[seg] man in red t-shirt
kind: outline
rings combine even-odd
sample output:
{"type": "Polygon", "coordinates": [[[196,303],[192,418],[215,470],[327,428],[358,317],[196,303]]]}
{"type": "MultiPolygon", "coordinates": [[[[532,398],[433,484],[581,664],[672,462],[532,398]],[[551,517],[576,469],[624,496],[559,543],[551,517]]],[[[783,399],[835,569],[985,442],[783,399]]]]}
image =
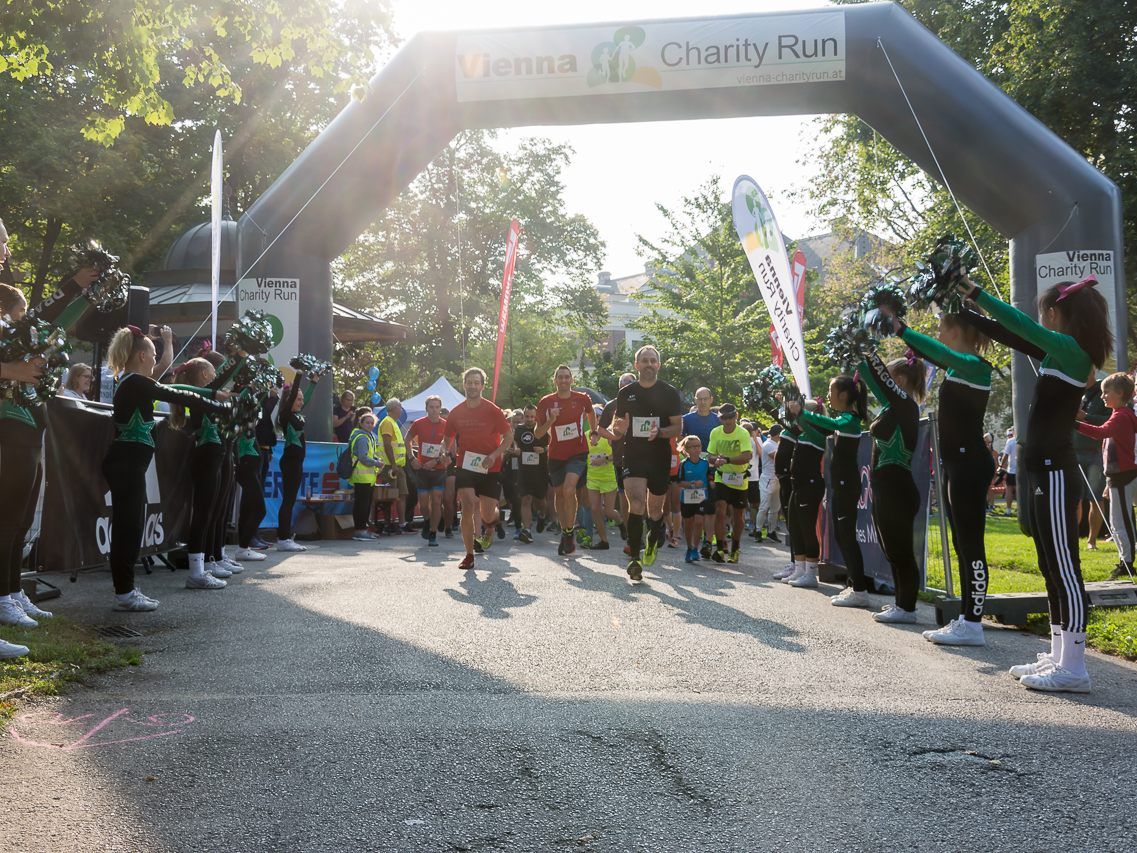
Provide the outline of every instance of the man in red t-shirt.
{"type": "Polygon", "coordinates": [[[501,493],[500,474],[504,452],[512,442],[512,428],[501,409],[482,397],[486,376],[480,368],[470,368],[462,375],[466,399],[451,410],[446,420],[444,448],[450,453],[457,449],[456,463],[457,471],[456,488],[461,507],[461,532],[467,554],[460,564],[462,571],[474,568],[474,550],[485,551],[492,542],[492,532],[498,523],[498,507],[501,493]],[[476,517],[486,530],[476,537],[475,522],[476,517]]]}
{"type": "Polygon", "coordinates": [[[542,398],[538,403],[536,437],[550,436],[548,459],[549,478],[554,491],[557,515],[562,534],[558,553],[562,555],[571,554],[575,549],[575,521],[577,513],[577,485],[586,470],[589,441],[594,444],[598,439],[596,419],[591,400],[587,394],[571,390],[573,375],[569,367],[563,364],[557,367],[553,377],[556,391],[542,398]],[[584,438],[584,423],[589,423],[589,439],[584,438]]]}
{"type": "Polygon", "coordinates": [[[425,400],[427,415],[414,421],[406,436],[406,444],[412,451],[410,462],[425,511],[423,534],[430,546],[437,546],[437,533],[441,516],[448,465],[451,458],[443,448],[445,436],[446,420],[440,417],[443,402],[439,396],[433,394],[425,400]]]}

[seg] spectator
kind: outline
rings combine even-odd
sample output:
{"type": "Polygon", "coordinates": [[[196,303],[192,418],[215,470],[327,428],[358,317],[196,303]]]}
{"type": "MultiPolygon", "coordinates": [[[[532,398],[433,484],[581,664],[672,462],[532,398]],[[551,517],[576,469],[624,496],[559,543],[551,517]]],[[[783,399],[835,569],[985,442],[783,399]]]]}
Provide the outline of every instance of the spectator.
{"type": "Polygon", "coordinates": [[[395,485],[397,490],[397,497],[392,506],[391,522],[388,532],[395,533],[401,532],[398,526],[403,510],[403,502],[409,491],[405,469],[406,463],[406,452],[404,436],[398,422],[403,410],[400,402],[396,397],[387,401],[387,416],[379,423],[379,438],[382,444],[382,458],[386,469],[385,474],[389,481],[395,485]]]}
{"type": "Polygon", "coordinates": [[[338,402],[334,404],[332,413],[333,429],[337,441],[341,443],[347,443],[352,432],[356,418],[354,409],[355,395],[351,390],[345,390],[340,396],[338,402]]]}
{"type": "Polygon", "coordinates": [[[90,389],[94,375],[91,367],[84,363],[74,363],[69,369],[64,387],[62,391],[62,396],[77,399],[88,399],[90,389]]]}
{"type": "Polygon", "coordinates": [[[359,416],[356,428],[349,434],[349,441],[353,463],[352,472],[349,481],[354,486],[353,514],[355,532],[352,538],[357,541],[370,541],[378,538],[367,530],[379,470],[382,466],[377,439],[374,432],[378,418],[368,409],[359,416]]]}

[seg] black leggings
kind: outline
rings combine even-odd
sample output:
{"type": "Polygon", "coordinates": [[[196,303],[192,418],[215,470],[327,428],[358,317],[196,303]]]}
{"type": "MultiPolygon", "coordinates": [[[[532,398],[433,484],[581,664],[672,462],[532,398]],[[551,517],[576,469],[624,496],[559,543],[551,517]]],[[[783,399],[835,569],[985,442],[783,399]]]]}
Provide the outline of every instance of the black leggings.
{"type": "Polygon", "coordinates": [[[375,485],[370,483],[355,483],[354,488],[353,515],[355,530],[360,531],[366,531],[370,518],[373,496],[375,485]]]}
{"type": "MultiPolygon", "coordinates": [[[[792,538],[792,525],[790,521],[792,494],[792,479],[788,473],[783,475],[776,475],[779,485],[780,504],[785,515],[787,524],[786,544],[790,553],[791,561],[794,556],[795,550],[792,538]]],[[[777,517],[773,521],[773,528],[777,528],[777,517]]]]}
{"type": "Polygon", "coordinates": [[[915,611],[920,575],[914,549],[914,526],[919,507],[919,494],[910,471],[896,465],[889,465],[872,472],[871,479],[873,497],[872,514],[882,549],[890,564],[894,581],[896,605],[905,611],[915,611]]]}
{"type": "Polygon", "coordinates": [[[187,550],[189,554],[205,554],[212,544],[214,528],[214,513],[220,497],[222,455],[223,451],[219,444],[206,444],[194,448],[192,452],[192,471],[193,495],[191,519],[186,539],[187,550]]]}
{"type": "Polygon", "coordinates": [[[154,452],[153,448],[137,443],[115,441],[103,462],[103,473],[111,492],[113,519],[110,553],[110,567],[115,593],[121,595],[131,592],[134,587],[134,567],[141,549],[146,513],[146,473],[154,452]]]}
{"type": "Polygon", "coordinates": [[[242,456],[237,464],[236,481],[241,486],[241,497],[238,524],[238,543],[241,548],[249,548],[265,514],[265,505],[263,483],[260,477],[261,461],[260,456],[242,456]]]}
{"type": "Polygon", "coordinates": [[[820,475],[812,477],[798,477],[794,479],[791,492],[791,500],[787,514],[792,553],[816,560],[819,556],[820,548],[816,529],[820,504],[824,494],[824,482],[820,475]]]}
{"type": "Polygon", "coordinates": [[[961,613],[966,621],[981,622],[989,581],[989,569],[985,553],[986,495],[996,467],[988,452],[961,455],[943,460],[942,473],[946,497],[945,514],[951,530],[953,546],[959,563],[960,591],[962,602],[961,613]]]}
{"type": "Polygon", "coordinates": [[[19,592],[24,540],[34,515],[40,460],[40,443],[35,438],[43,432],[20,424],[5,424],[0,434],[0,596],[19,592]],[[10,433],[18,431],[27,435],[19,435],[14,441],[10,433]]]}
{"type": "Polygon", "coordinates": [[[218,497],[210,522],[210,531],[207,546],[207,559],[219,560],[223,558],[223,550],[236,492],[235,467],[230,446],[224,445],[220,462],[218,497]]]}
{"type": "Polygon", "coordinates": [[[292,524],[293,511],[302,479],[305,453],[303,448],[293,445],[285,448],[280,461],[280,470],[282,481],[282,491],[278,517],[278,539],[291,539],[293,535],[292,524]]]}
{"type": "Polygon", "coordinates": [[[854,481],[850,478],[845,480],[838,480],[833,483],[833,506],[831,516],[834,527],[835,536],[843,558],[848,579],[854,591],[867,592],[869,587],[864,571],[864,562],[856,532],[858,512],[857,506],[861,491],[859,477],[854,481]]]}
{"type": "Polygon", "coordinates": [[[1027,471],[1027,484],[1019,477],[1020,494],[1031,501],[1031,529],[1040,568],[1046,582],[1051,622],[1070,632],[1085,633],[1087,598],[1080,568],[1077,510],[1081,492],[1081,481],[1075,464],[1027,471]]]}

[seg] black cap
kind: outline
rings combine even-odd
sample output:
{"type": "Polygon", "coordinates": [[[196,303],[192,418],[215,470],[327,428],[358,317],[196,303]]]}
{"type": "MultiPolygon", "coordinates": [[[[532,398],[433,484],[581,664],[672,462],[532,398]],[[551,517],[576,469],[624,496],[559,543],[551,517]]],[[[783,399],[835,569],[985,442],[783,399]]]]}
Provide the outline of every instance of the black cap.
{"type": "Polygon", "coordinates": [[[737,417],[738,411],[734,404],[728,403],[723,403],[718,410],[718,414],[720,418],[727,417],[737,417]]]}

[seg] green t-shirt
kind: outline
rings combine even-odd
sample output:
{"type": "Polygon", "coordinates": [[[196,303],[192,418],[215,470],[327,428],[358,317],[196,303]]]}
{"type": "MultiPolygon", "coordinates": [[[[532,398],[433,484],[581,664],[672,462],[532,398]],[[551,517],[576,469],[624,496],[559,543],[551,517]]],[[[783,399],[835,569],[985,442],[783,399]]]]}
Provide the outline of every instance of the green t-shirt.
{"type": "MultiPolygon", "coordinates": [[[[714,427],[710,434],[707,450],[708,455],[716,456],[733,457],[745,452],[753,452],[749,433],[736,424],[733,430],[728,434],[723,426],[714,427]]],[[[726,463],[716,468],[715,483],[723,483],[735,489],[746,490],[749,483],[747,474],[749,463],[744,462],[736,464],[726,463]]]]}

